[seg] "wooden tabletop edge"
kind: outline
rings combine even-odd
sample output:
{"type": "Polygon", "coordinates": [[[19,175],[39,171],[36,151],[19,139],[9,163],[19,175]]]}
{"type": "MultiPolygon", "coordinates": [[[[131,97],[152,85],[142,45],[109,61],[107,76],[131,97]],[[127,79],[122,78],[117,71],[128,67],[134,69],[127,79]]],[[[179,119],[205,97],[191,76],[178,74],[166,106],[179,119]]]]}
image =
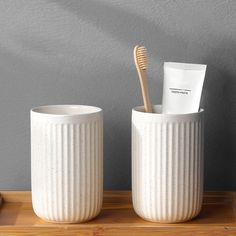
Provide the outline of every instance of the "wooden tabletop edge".
{"type": "MultiPolygon", "coordinates": [[[[0,204],[1,206],[1,202],[9,203],[14,202],[20,202],[18,203],[29,202],[29,204],[32,200],[31,195],[31,191],[0,191],[0,204]]],[[[104,198],[129,198],[131,197],[131,191],[129,190],[121,190],[123,191],[117,190],[113,190],[109,191],[104,191],[104,198]]],[[[213,197],[222,198],[220,197],[225,197],[230,196],[228,197],[236,198],[236,192],[230,191],[206,191],[208,192],[204,192],[204,198],[213,197]]]]}

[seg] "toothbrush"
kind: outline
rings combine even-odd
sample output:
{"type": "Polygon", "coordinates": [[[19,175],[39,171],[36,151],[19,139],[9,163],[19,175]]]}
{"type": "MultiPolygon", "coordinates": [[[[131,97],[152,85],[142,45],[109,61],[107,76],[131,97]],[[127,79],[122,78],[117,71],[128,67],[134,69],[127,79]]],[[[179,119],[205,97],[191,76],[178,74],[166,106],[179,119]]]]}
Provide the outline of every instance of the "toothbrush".
{"type": "Polygon", "coordinates": [[[152,107],[149,96],[147,82],[146,70],[147,68],[147,51],[145,47],[137,45],[134,49],[134,59],[136,67],[139,77],[141,88],[142,95],[144,104],[144,108],[145,112],[152,113],[152,107]]]}

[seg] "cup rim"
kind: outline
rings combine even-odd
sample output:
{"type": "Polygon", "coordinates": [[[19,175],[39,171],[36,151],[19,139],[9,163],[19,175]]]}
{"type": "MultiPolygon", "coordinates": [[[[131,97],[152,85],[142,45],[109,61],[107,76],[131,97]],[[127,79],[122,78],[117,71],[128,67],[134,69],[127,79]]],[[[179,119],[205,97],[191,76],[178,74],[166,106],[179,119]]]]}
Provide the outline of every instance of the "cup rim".
{"type": "MultiPolygon", "coordinates": [[[[160,117],[161,116],[170,117],[174,117],[179,116],[177,117],[185,116],[189,116],[196,115],[200,114],[204,112],[204,109],[202,108],[200,108],[198,112],[184,113],[175,113],[171,114],[165,113],[150,113],[144,112],[144,106],[137,106],[133,108],[132,111],[137,113],[141,115],[141,114],[145,116],[145,115],[148,116],[160,117]]],[[[161,111],[162,106],[163,105],[157,104],[159,105],[152,105],[153,108],[160,109],[161,111]]]]}
{"type": "Polygon", "coordinates": [[[95,114],[102,112],[102,109],[98,107],[94,106],[85,105],[67,104],[63,104],[61,105],[48,105],[38,106],[31,109],[30,111],[35,114],[44,116],[57,117],[66,117],[83,116],[95,114]]]}

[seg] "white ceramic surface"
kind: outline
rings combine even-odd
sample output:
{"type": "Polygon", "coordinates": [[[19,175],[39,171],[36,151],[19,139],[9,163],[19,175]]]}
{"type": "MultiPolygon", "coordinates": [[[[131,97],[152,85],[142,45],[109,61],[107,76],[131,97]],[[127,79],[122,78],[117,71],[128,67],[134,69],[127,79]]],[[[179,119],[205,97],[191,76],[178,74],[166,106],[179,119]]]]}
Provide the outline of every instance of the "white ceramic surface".
{"type": "MultiPolygon", "coordinates": [[[[203,114],[203,110],[197,113],[187,114],[156,114],[140,112],[143,108],[137,107],[132,110],[132,196],[135,212],[141,217],[150,221],[171,223],[187,221],[198,215],[201,209],[203,192],[203,133],[204,129],[203,114]]],[[[161,106],[154,106],[154,111],[160,112],[161,106]]]]}
{"type": "Polygon", "coordinates": [[[77,105],[57,105],[55,106],[48,106],[38,107],[31,110],[31,173],[33,209],[37,215],[47,221],[72,223],[75,222],[81,222],[89,220],[98,215],[102,207],[103,189],[103,125],[102,110],[96,107],[77,105]]]}

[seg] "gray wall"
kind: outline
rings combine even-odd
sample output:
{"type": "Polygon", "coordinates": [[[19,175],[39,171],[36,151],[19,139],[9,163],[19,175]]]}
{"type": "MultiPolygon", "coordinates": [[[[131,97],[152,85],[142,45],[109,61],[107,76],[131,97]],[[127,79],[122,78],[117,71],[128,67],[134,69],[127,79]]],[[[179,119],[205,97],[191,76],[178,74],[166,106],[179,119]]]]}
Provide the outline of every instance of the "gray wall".
{"type": "Polygon", "coordinates": [[[143,44],[147,47],[150,58],[150,68],[148,72],[151,97],[154,103],[161,103],[163,73],[162,69],[164,61],[172,61],[198,63],[206,63],[208,67],[201,105],[206,109],[205,160],[205,188],[213,190],[220,189],[224,190],[235,189],[236,183],[235,134],[236,124],[235,119],[236,89],[236,1],[211,0],[205,1],[184,0],[169,1],[131,0],[127,1],[93,0],[82,1],[74,0],[61,1],[45,0],[1,0],[0,5],[0,151],[0,189],[30,189],[30,128],[29,111],[31,107],[49,104],[85,104],[98,106],[104,109],[105,124],[104,165],[105,189],[129,189],[131,181],[130,132],[130,123],[131,107],[142,104],[137,75],[133,63],[132,51],[135,44],[143,44]]]}

